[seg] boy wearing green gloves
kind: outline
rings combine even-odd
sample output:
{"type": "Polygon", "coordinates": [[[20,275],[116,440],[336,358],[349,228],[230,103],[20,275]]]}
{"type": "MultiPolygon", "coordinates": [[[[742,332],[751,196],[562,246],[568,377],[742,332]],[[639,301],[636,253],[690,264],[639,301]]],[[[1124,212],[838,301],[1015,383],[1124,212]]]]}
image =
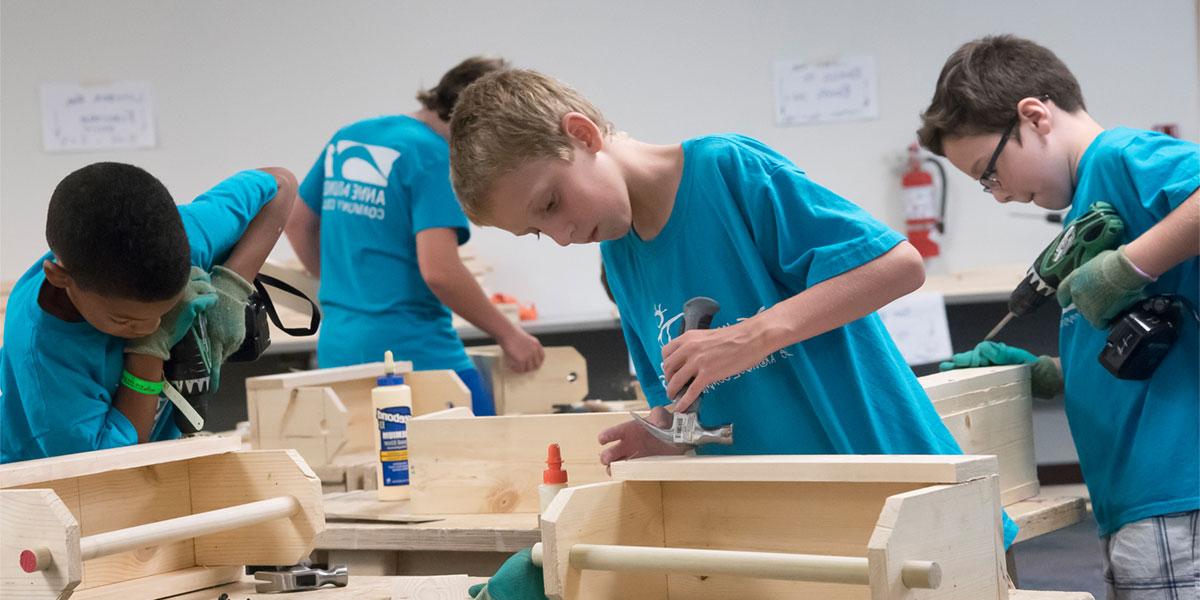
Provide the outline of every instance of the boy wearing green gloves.
{"type": "Polygon", "coordinates": [[[179,437],[170,405],[162,399],[163,363],[199,313],[206,313],[211,353],[216,364],[236,350],[245,333],[244,308],[252,280],[281,233],[296,196],[296,181],[288,170],[272,168],[239,172],[185,206],[177,206],[164,185],[139,167],[117,163],[95,163],[71,173],[58,184],[51,198],[46,229],[49,251],[16,282],[7,306],[3,346],[0,350],[0,462],[5,463],[130,445],[179,437]]]}
{"type": "Polygon", "coordinates": [[[1069,225],[1098,201],[1111,203],[1125,225],[1123,244],[1078,267],[1059,285],[1061,360],[1041,356],[988,341],[942,365],[943,369],[1001,364],[1033,364],[1034,393],[1043,397],[1065,391],[1065,408],[1103,543],[1109,598],[1150,600],[1194,593],[1200,581],[1200,423],[1198,370],[1200,347],[1195,310],[1200,289],[1200,146],[1157,133],[1124,128],[1104,129],[1086,112],[1078,81],[1049,49],[1013,36],[995,36],[966,43],[946,61],[919,134],[921,144],[977,180],[998,202],[1032,203],[1051,210],[1069,209],[1063,223],[1069,225]],[[1098,362],[1112,320],[1144,296],[1173,293],[1186,304],[1179,339],[1149,379],[1117,379],[1098,362]]]}

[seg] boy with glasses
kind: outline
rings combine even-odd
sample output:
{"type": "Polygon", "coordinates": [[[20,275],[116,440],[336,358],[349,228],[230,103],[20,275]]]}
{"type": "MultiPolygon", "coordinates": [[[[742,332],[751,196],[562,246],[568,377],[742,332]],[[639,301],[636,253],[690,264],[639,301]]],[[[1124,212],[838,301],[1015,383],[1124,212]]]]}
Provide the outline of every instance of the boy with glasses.
{"type": "Polygon", "coordinates": [[[1052,396],[1065,387],[1065,407],[1102,538],[1109,599],[1194,598],[1200,583],[1200,424],[1198,371],[1200,340],[1194,315],[1200,283],[1200,147],[1162,134],[1125,128],[1105,130],[1086,112],[1079,84],[1068,69],[1050,50],[1030,41],[1007,35],[981,38],[959,48],[944,65],[918,135],[922,144],[977,180],[999,202],[1031,203],[1050,210],[1069,209],[1063,224],[1068,225],[1100,200],[1112,204],[1125,223],[1124,246],[1102,253],[1070,274],[1057,291],[1063,310],[1060,328],[1061,361],[992,342],[983,342],[972,351],[956,355],[942,368],[1033,363],[1035,391],[1052,396]],[[1098,362],[1112,320],[1145,295],[1176,294],[1188,304],[1179,339],[1149,380],[1116,379],[1098,362]]]}

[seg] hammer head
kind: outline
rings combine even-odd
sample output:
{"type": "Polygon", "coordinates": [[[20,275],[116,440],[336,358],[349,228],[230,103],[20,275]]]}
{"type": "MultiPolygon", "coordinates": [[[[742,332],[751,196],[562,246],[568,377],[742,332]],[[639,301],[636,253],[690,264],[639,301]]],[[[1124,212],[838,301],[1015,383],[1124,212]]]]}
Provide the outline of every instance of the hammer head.
{"type": "Polygon", "coordinates": [[[329,570],[300,567],[284,571],[258,571],[254,573],[255,580],[265,582],[256,584],[256,593],[286,592],[316,589],[324,585],[333,585],[341,588],[348,584],[348,570],[346,566],[342,565],[329,570]]]}

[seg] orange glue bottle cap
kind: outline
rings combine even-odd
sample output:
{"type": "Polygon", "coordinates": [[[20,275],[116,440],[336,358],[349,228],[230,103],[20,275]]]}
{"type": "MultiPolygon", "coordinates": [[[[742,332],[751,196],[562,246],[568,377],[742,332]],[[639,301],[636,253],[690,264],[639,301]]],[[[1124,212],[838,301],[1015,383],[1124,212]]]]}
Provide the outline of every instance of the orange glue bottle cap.
{"type": "Polygon", "coordinates": [[[543,473],[543,484],[563,484],[567,483],[567,472],[562,469],[562,462],[560,446],[556,443],[551,443],[548,448],[547,461],[546,459],[547,468],[543,473]]]}

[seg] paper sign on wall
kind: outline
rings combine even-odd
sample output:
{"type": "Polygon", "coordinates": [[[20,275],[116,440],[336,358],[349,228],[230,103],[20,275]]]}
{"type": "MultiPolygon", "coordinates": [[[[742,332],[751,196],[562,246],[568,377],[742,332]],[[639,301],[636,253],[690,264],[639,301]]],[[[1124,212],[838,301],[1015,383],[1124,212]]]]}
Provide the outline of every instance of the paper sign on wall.
{"type": "Polygon", "coordinates": [[[873,56],[854,56],[825,61],[777,60],[774,64],[776,99],[776,123],[780,126],[789,126],[833,122],[875,119],[879,117],[875,60],[873,56]]]}
{"type": "Polygon", "coordinates": [[[45,151],[52,152],[142,148],[149,148],[155,146],[155,134],[151,88],[148,82],[126,81],[107,85],[93,86],[65,83],[45,83],[40,86],[40,93],[43,123],[43,140],[45,151]]]}
{"type": "Polygon", "coordinates": [[[953,354],[943,294],[935,292],[917,292],[894,301],[877,311],[908,365],[923,365],[948,359],[953,354]]]}

